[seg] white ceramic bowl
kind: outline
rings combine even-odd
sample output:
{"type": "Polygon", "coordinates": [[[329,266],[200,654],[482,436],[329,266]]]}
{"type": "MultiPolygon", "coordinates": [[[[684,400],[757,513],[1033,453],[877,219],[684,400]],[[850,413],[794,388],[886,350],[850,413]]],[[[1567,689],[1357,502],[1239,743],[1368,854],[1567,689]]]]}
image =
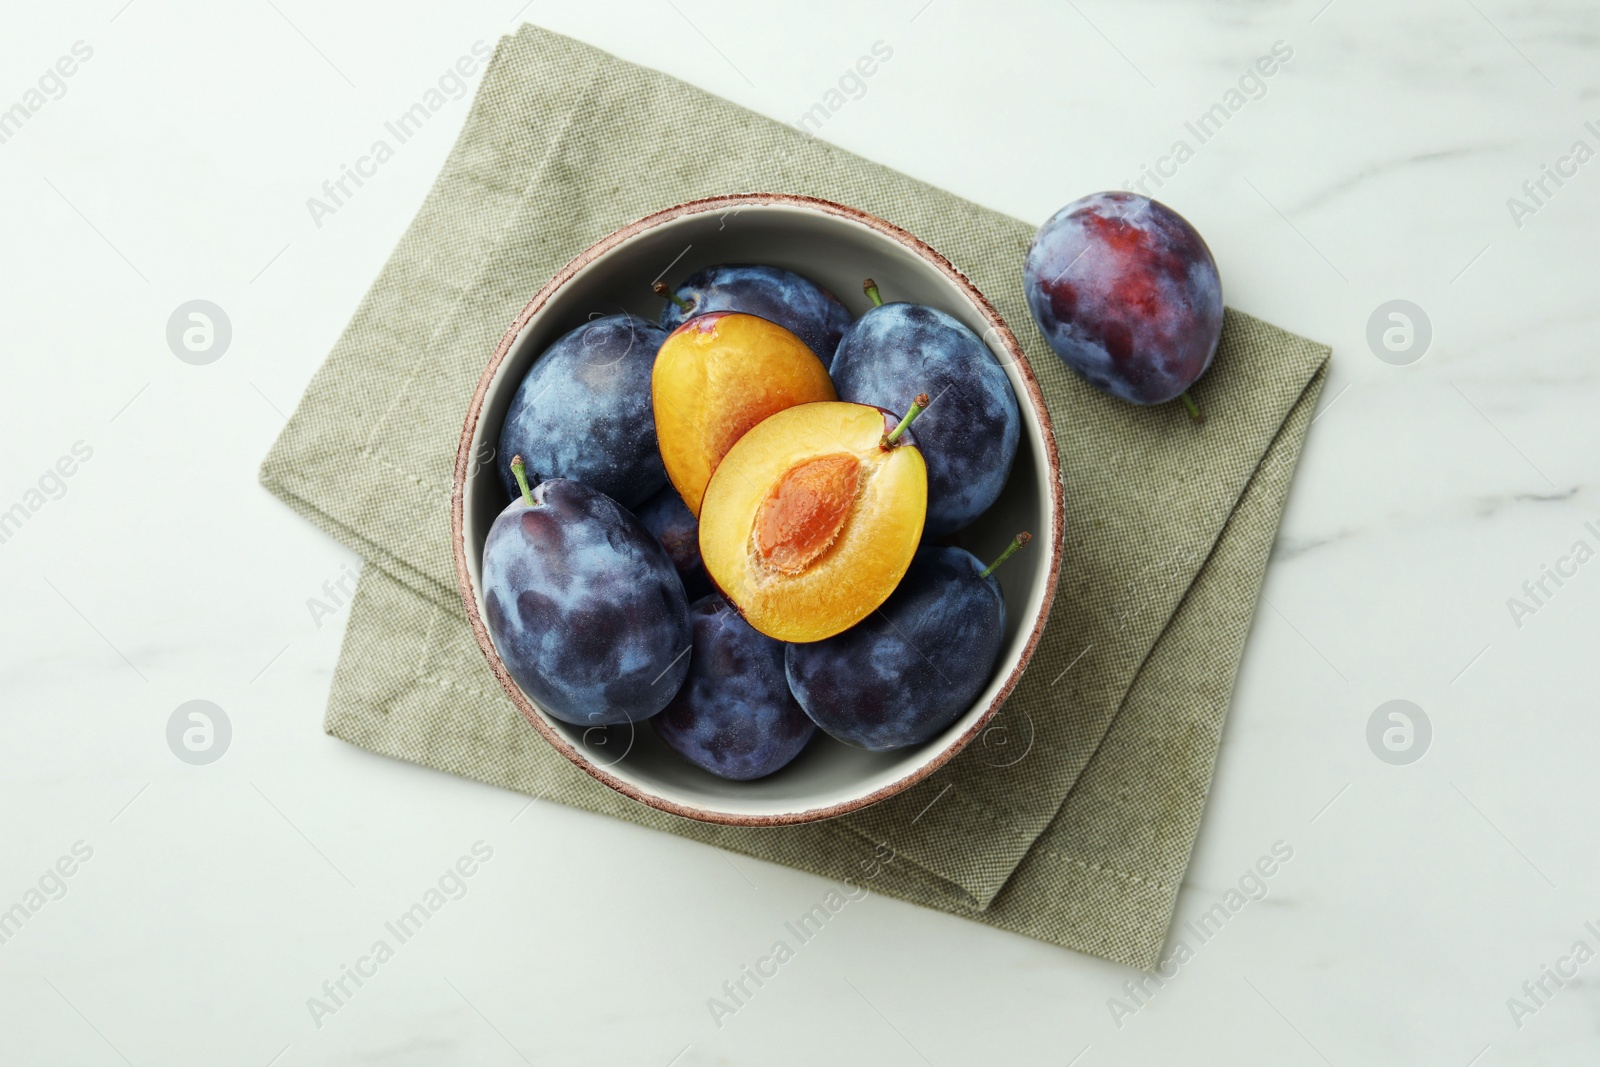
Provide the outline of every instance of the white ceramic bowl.
{"type": "Polygon", "coordinates": [[[900,228],[852,208],[816,199],[778,194],[748,194],[697,201],[670,208],[622,228],[578,255],[535,295],[510,327],[489,361],[467,414],[456,462],[453,501],[454,547],[460,590],[479,645],[503,688],[530,723],[562,754],[602,783],[638,801],[680,816],[728,825],[771,825],[806,822],[851,812],[897,793],[936,770],[980,732],[1016,684],[1042,632],[1053,599],[1062,539],[1062,502],[1053,434],[1038,385],[1012,333],[985,298],[938,253],[900,228]],[[1019,530],[1031,531],[1035,541],[998,572],[1007,608],[1005,641],[993,676],[974,704],[948,729],[922,746],[886,753],[867,753],[820,733],[796,760],[774,775],[748,783],[722,780],[682,760],[661,743],[648,723],[606,729],[575,727],[546,714],[510,678],[488,635],[480,583],[482,547],[490,524],[507,502],[491,457],[511,398],[533,362],[553,340],[595,313],[633,312],[655,322],[662,303],[649,289],[658,276],[671,285],[703,266],[729,262],[765,263],[792,269],[831,289],[858,316],[870,306],[860,287],[863,277],[876,278],[886,299],[925,303],[955,316],[985,339],[1011,379],[1023,420],[1019,448],[1009,481],[996,505],[958,538],[981,559],[993,559],[1019,530]]]}

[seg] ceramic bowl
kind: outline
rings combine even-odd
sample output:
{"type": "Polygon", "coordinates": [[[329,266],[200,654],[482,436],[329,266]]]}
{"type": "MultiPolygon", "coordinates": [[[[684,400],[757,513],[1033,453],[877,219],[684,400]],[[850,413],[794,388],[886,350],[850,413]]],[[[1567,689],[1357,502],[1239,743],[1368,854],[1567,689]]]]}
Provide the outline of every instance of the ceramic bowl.
{"type": "Polygon", "coordinates": [[[1055,591],[1062,536],[1062,501],[1053,433],[1038,384],[1012,333],[985,297],[937,251],[898,227],[853,208],[815,199],[781,194],[750,194],[695,201],[652,214],[607,236],[569,262],[527,303],[489,359],[467,413],[456,461],[453,498],[454,554],[466,612],[483,654],[511,701],[557,751],[600,782],[644,804],[690,819],[733,825],[777,825],[814,821],[858,810],[906,789],[947,762],[982,731],[1016,685],[1043,631],[1055,591]],[[924,303],[951,314],[985,339],[1011,380],[1021,410],[1022,432],[1013,471],[998,502],[958,539],[983,560],[995,558],[1018,530],[1032,531],[1035,541],[999,572],[1008,611],[1004,646],[991,680],[972,706],[944,732],[920,746],[886,753],[865,752],[819,733],[797,760],[770,777],[750,782],[725,781],[691,765],[666,748],[647,722],[608,729],[573,726],[547,714],[512,681],[490,639],[480,584],[482,547],[491,522],[508,502],[491,458],[513,393],[537,357],[556,338],[594,314],[628,310],[655,322],[662,304],[649,287],[658,277],[673,285],[700,267],[727,262],[760,262],[795,270],[834,291],[857,316],[870,306],[860,287],[864,276],[876,279],[887,299],[924,303]]]}

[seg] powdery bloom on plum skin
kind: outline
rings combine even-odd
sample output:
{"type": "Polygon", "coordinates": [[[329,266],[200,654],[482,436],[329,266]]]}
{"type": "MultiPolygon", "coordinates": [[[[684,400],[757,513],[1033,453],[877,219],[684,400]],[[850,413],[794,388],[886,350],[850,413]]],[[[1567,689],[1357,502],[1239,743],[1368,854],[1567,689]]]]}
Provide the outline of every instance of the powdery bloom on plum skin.
{"type": "Polygon", "coordinates": [[[568,478],[585,482],[629,507],[640,503],[667,482],[659,452],[650,397],[650,380],[655,354],[667,334],[659,327],[633,315],[610,315],[588,322],[563,335],[546,349],[518,387],[502,427],[497,456],[498,472],[510,498],[519,493],[510,471],[510,459],[521,453],[533,479],[568,478]]]}
{"type": "Polygon", "coordinates": [[[674,289],[675,295],[691,304],[687,312],[670,299],[663,308],[659,324],[673,330],[693,315],[723,312],[752,314],[773,322],[795,334],[829,367],[836,347],[853,320],[851,314],[830,291],[806,278],[782,268],[750,264],[726,264],[697,270],[674,289]]]}
{"type": "Polygon", "coordinates": [[[1220,336],[1223,303],[1219,276],[1208,248],[1189,224],[1163,205],[1132,193],[1103,193],[1084,198],[1060,210],[1040,230],[1029,249],[1025,270],[1025,286],[1031,310],[1047,340],[1063,361],[1101,389],[1132,403],[1165,403],[1183,392],[1208,368],[1220,336]]]}
{"type": "Polygon", "coordinates": [[[635,514],[662,545],[677,570],[689,601],[694,602],[711,590],[709,578],[705,572],[698,542],[698,522],[683,502],[676,489],[669,484],[635,510],[635,514]]]}
{"type": "Polygon", "coordinates": [[[987,346],[958,320],[936,309],[907,303],[889,303],[866,313],[852,328],[838,349],[833,375],[841,400],[872,405],[903,416],[915,395],[926,392],[933,402],[909,430],[927,465],[928,487],[927,536],[941,536],[967,526],[993,504],[1006,484],[1020,438],[1020,412],[1009,378],[987,346]]]}
{"type": "Polygon", "coordinates": [[[997,580],[978,577],[983,565],[963,549],[927,545],[919,551],[900,586],[879,610],[840,635],[816,643],[790,645],[785,657],[789,685],[809,715],[825,731],[850,744],[879,751],[925,742],[963,715],[989,681],[1003,641],[1006,611],[997,580]]]}
{"type": "Polygon", "coordinates": [[[579,483],[559,479],[545,482],[534,490],[534,508],[517,499],[496,518],[485,544],[483,567],[484,600],[492,640],[512,678],[538,705],[557,718],[582,725],[601,725],[644,719],[665,705],[687,674],[690,631],[682,584],[664,551],[645,527],[613,500],[579,483]]]}
{"type": "Polygon", "coordinates": [[[665,744],[694,764],[721,777],[743,781],[767,776],[791,762],[812,738],[816,728],[790,693],[784,671],[784,645],[752,629],[720,595],[710,595],[696,602],[690,610],[694,633],[690,674],[672,701],[651,723],[665,744]]]}

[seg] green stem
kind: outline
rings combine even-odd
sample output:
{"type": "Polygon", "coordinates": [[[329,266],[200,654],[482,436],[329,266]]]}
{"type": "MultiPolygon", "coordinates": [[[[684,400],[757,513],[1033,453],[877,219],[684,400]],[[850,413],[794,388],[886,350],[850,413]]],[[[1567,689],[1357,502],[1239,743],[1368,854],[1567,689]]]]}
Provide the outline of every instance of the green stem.
{"type": "Polygon", "coordinates": [[[981,572],[980,577],[987,577],[1016,552],[1031,541],[1031,534],[1024,532],[1017,535],[1010,544],[997,559],[981,572]]]}
{"type": "Polygon", "coordinates": [[[689,301],[679,296],[662,282],[658,281],[653,284],[652,288],[655,293],[671,301],[681,310],[686,313],[692,313],[694,305],[689,301]]]}
{"type": "Polygon", "coordinates": [[[1180,397],[1192,421],[1198,424],[1203,424],[1206,418],[1194,400],[1185,391],[1180,397]]]}
{"type": "Polygon", "coordinates": [[[904,432],[919,415],[928,408],[931,402],[926,392],[916,396],[911,407],[896,427],[891,431],[885,434],[881,442],[882,447],[887,448],[893,447],[904,432]]]}
{"type": "Polygon", "coordinates": [[[875,307],[880,307],[884,304],[876,282],[872,278],[867,278],[863,284],[863,291],[871,301],[875,307]]]}
{"type": "Polygon", "coordinates": [[[526,474],[525,465],[522,456],[518,455],[513,458],[510,466],[514,477],[519,485],[524,502],[530,507],[537,506],[532,497],[530,487],[526,474]]]}

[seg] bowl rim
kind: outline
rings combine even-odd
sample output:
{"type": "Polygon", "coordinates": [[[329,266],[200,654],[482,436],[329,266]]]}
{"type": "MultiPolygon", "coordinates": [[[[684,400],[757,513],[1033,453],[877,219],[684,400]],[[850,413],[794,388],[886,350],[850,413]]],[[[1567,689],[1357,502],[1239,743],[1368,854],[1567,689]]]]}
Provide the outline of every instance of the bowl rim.
{"type": "Polygon", "coordinates": [[[630,799],[669,814],[711,824],[755,827],[806,824],[859,811],[906,790],[932,775],[962,751],[1006,703],[1033,657],[1054,605],[1062,552],[1064,516],[1059,460],[1051,417],[1033,370],[1015,335],[983,293],[942,254],[905,229],[859,209],[820,198],[796,194],[757,192],[699,198],[662,209],[621,227],[586,248],[555,273],[517,315],[492,354],[480,378],[466,414],[455,463],[451,502],[452,544],[458,587],[475,640],[500,684],[519,711],[555,750],[596,780],[630,799]],[[803,811],[772,814],[737,813],[691,806],[658,796],[595,765],[545,719],[509,674],[493,643],[479,609],[466,554],[464,513],[466,484],[471,467],[473,441],[493,379],[524,328],[558,291],[594,260],[639,234],[679,218],[744,208],[776,206],[798,208],[860,224],[897,242],[934,267],[967,298],[996,335],[1020,374],[1043,437],[1049,494],[1049,552],[1042,602],[1015,666],[983,713],[931,758],[901,778],[864,795],[803,811]]]}

